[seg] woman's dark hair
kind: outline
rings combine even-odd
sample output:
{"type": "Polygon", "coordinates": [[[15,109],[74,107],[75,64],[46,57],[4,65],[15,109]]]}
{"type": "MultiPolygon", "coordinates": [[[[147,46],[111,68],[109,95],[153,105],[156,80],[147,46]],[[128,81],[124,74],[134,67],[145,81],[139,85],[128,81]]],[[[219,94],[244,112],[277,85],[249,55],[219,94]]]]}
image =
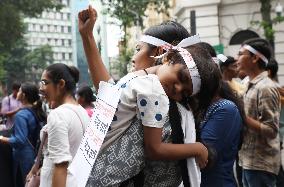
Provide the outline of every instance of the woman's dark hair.
{"type": "Polygon", "coordinates": [[[84,86],[80,87],[77,91],[77,95],[80,95],[78,96],[83,97],[86,103],[91,103],[95,101],[96,99],[91,88],[88,86],[84,86]]]}
{"type": "MultiPolygon", "coordinates": [[[[190,36],[191,36],[187,30],[180,24],[176,22],[172,21],[166,21],[168,22],[164,22],[159,25],[153,26],[147,29],[144,33],[145,35],[149,35],[156,38],[160,39],[173,45],[177,45],[180,41],[190,36]]],[[[154,48],[157,47],[150,44],[148,44],[150,47],[154,48]]]]}
{"type": "Polygon", "coordinates": [[[37,118],[37,120],[42,121],[40,122],[46,121],[46,115],[42,108],[42,102],[39,95],[39,90],[37,86],[33,84],[29,83],[23,83],[21,86],[21,90],[25,95],[25,97],[28,102],[28,103],[32,104],[32,109],[35,113],[37,118]]]}
{"type": "Polygon", "coordinates": [[[267,65],[266,68],[266,70],[270,70],[270,73],[271,79],[278,81],[277,80],[278,64],[278,63],[275,59],[271,59],[267,65]]]}
{"type": "Polygon", "coordinates": [[[12,90],[14,90],[18,91],[21,86],[21,84],[17,82],[14,82],[12,85],[12,90]]]}
{"type": "Polygon", "coordinates": [[[72,66],[67,66],[66,64],[60,63],[56,63],[47,67],[46,70],[48,78],[51,79],[52,82],[56,84],[57,83],[62,79],[65,81],[65,90],[68,92],[73,94],[76,88],[76,84],[79,80],[79,71],[76,67],[72,66]]]}
{"type": "Polygon", "coordinates": [[[208,44],[210,43],[205,42],[202,42],[198,43],[198,45],[207,51],[211,56],[212,57],[217,57],[217,54],[215,50],[212,46],[213,45],[208,44]]]}
{"type": "MultiPolygon", "coordinates": [[[[177,45],[182,40],[191,36],[187,29],[180,24],[174,21],[167,21],[158,25],[148,28],[144,33],[144,35],[149,35],[156,38],[160,39],[173,45],[177,45]]],[[[150,54],[153,50],[154,49],[158,47],[150,44],[146,44],[150,47],[149,48],[148,52],[150,56],[150,54]]],[[[162,64],[160,60],[157,60],[156,65],[158,64],[162,64]]]]}
{"type": "MultiPolygon", "coordinates": [[[[259,52],[263,55],[270,61],[271,55],[272,54],[271,51],[272,50],[271,47],[270,43],[266,40],[261,38],[254,38],[246,40],[242,43],[242,45],[246,45],[245,44],[250,46],[259,52]]],[[[265,70],[266,66],[266,63],[260,58],[259,57],[258,66],[259,68],[265,70]]],[[[255,55],[254,54],[249,51],[251,55],[255,55]]]]}
{"type": "MultiPolygon", "coordinates": [[[[195,114],[197,114],[199,110],[203,109],[202,112],[208,107],[215,93],[219,86],[218,82],[212,80],[218,80],[218,76],[220,72],[219,72],[218,68],[212,60],[212,58],[206,50],[199,46],[195,45],[186,48],[191,54],[195,62],[199,72],[201,79],[202,85],[199,93],[199,97],[203,99],[199,103],[195,97],[190,98],[190,106],[196,109],[192,111],[195,114]]],[[[183,131],[181,125],[181,116],[178,110],[176,102],[170,99],[169,114],[169,120],[171,125],[172,131],[172,142],[181,144],[184,143],[184,136],[183,131]]],[[[175,62],[182,62],[185,64],[180,54],[174,51],[168,53],[165,59],[175,62]]],[[[181,160],[180,163],[182,174],[183,181],[186,181],[186,185],[185,183],[184,186],[189,186],[188,180],[189,182],[186,165],[186,160],[181,160]]],[[[188,100],[184,100],[180,103],[188,109],[188,100]]],[[[196,126],[197,133],[199,128],[196,126]]],[[[195,115],[196,119],[197,115],[195,115]]],[[[184,69],[187,70],[187,68],[184,69]]],[[[199,136],[199,134],[196,135],[199,136]]]]}

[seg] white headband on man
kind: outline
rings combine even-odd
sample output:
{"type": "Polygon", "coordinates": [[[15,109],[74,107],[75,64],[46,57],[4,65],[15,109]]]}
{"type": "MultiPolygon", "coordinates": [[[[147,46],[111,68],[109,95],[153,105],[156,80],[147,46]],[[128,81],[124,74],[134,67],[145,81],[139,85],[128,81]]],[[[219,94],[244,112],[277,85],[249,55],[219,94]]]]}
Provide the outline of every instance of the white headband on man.
{"type": "MultiPolygon", "coordinates": [[[[166,50],[173,49],[178,51],[182,57],[190,73],[190,74],[192,81],[192,88],[193,86],[192,95],[196,95],[199,91],[201,86],[201,80],[199,72],[195,62],[194,61],[191,54],[185,49],[181,47],[186,47],[201,42],[198,34],[184,39],[176,46],[174,46],[160,39],[147,35],[143,35],[140,40],[140,41],[159,47],[161,47],[166,50]]],[[[166,54],[162,54],[162,55],[155,57],[156,58],[160,58],[166,54]]]]}
{"type": "Polygon", "coordinates": [[[264,61],[267,65],[268,63],[268,59],[261,53],[249,45],[246,44],[242,46],[245,50],[246,49],[257,56],[261,59],[263,60],[261,61],[264,61]]]}

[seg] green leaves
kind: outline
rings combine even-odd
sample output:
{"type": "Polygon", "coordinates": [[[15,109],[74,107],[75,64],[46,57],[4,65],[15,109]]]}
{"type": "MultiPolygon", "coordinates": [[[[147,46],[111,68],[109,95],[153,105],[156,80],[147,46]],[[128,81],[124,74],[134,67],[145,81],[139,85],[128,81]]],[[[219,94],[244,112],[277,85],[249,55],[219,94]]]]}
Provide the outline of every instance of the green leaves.
{"type": "Polygon", "coordinates": [[[105,6],[105,10],[102,12],[111,16],[110,17],[116,18],[120,21],[120,25],[124,31],[124,35],[122,41],[121,51],[119,55],[118,61],[115,62],[114,67],[117,70],[120,77],[127,74],[127,68],[131,58],[133,54],[133,50],[127,48],[128,41],[127,28],[134,26],[139,26],[143,29],[143,19],[146,15],[145,16],[145,12],[150,6],[159,13],[163,13],[168,14],[169,0],[101,0],[102,4],[105,6]]]}
{"type": "Polygon", "coordinates": [[[44,10],[53,9],[59,9],[63,7],[60,0],[0,0],[0,70],[0,81],[10,84],[15,80],[22,81],[37,81],[38,77],[39,70],[42,70],[49,63],[53,62],[51,48],[48,46],[44,46],[38,49],[32,51],[28,50],[25,42],[23,36],[25,32],[25,26],[22,19],[26,16],[32,17],[36,17],[40,15],[44,10]]]}
{"type": "Polygon", "coordinates": [[[161,12],[165,13],[169,13],[167,11],[169,7],[169,1],[167,0],[101,0],[102,4],[107,8],[104,11],[104,13],[108,14],[112,17],[116,18],[121,21],[123,26],[130,27],[134,25],[138,25],[142,27],[143,27],[143,17],[145,16],[145,12],[148,7],[152,5],[157,12],[161,13],[161,12]]]}

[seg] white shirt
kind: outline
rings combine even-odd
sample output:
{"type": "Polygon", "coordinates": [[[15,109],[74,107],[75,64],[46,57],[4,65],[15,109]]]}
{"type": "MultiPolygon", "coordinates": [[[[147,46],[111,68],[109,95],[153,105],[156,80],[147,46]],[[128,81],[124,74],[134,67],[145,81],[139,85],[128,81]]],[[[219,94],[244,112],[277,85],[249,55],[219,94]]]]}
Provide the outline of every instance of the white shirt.
{"type": "MultiPolygon", "coordinates": [[[[81,141],[83,137],[84,132],[89,122],[89,117],[85,109],[79,105],[68,104],[64,104],[51,111],[47,119],[47,124],[45,128],[48,134],[48,142],[45,148],[43,165],[41,169],[41,182],[40,187],[50,187],[52,183],[52,177],[53,173],[54,165],[59,163],[66,162],[71,163],[76,153],[81,141]]],[[[75,187],[77,183],[74,176],[68,171],[67,176],[66,186],[71,187],[75,187]]]]}
{"type": "Polygon", "coordinates": [[[117,83],[122,87],[122,92],[116,113],[112,122],[110,126],[110,131],[108,131],[103,144],[100,150],[101,151],[108,146],[118,138],[131,124],[132,120],[136,117],[141,120],[143,125],[149,127],[162,128],[168,118],[169,102],[168,98],[157,76],[153,74],[142,76],[138,76],[134,73],[130,73],[123,78],[117,83]]]}

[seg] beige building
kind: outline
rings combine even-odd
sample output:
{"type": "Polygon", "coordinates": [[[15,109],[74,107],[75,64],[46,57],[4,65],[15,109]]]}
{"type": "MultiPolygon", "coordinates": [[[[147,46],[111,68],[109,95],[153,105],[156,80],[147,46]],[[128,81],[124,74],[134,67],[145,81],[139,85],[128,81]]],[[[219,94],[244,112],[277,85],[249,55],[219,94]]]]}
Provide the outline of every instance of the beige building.
{"type": "MultiPolygon", "coordinates": [[[[263,30],[260,26],[251,24],[252,21],[261,20],[259,0],[202,0],[204,1],[196,0],[175,0],[174,15],[178,21],[190,31],[193,29],[192,26],[196,28],[196,33],[198,33],[203,41],[207,42],[214,46],[218,46],[222,49],[224,54],[233,56],[237,54],[241,43],[243,39],[259,36],[264,38],[263,30]]],[[[280,84],[284,86],[284,22],[273,26],[276,31],[275,36],[275,49],[276,59],[279,64],[279,72],[278,72],[280,84]]],[[[272,10],[271,15],[273,19],[276,16],[275,9],[277,1],[272,1],[272,10]]],[[[284,0],[280,0],[279,3],[284,5],[284,0]]]]}

